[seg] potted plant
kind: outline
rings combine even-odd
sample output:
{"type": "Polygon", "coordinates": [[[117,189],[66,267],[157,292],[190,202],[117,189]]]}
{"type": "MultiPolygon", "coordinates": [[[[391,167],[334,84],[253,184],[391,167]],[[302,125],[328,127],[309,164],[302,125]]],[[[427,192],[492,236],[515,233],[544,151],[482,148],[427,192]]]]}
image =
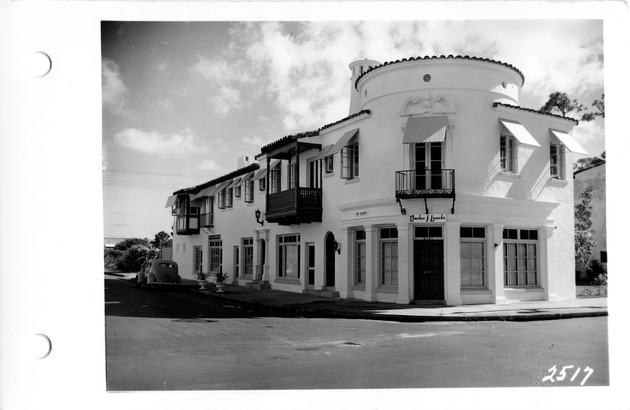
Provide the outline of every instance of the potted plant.
{"type": "Polygon", "coordinates": [[[202,290],[207,290],[206,286],[211,275],[211,273],[207,272],[200,272],[199,271],[197,280],[199,283],[201,291],[202,290]]]}
{"type": "Polygon", "coordinates": [[[217,289],[217,293],[223,293],[224,291],[223,289],[225,285],[225,281],[229,276],[228,274],[221,271],[219,271],[214,274],[215,278],[215,282],[217,289]]]}

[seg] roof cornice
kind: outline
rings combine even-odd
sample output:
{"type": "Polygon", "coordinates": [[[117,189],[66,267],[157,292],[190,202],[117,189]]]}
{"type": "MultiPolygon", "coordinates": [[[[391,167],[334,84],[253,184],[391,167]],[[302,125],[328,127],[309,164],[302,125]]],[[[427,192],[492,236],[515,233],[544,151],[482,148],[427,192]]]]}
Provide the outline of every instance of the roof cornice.
{"type": "Polygon", "coordinates": [[[495,108],[500,107],[517,110],[531,113],[541,115],[547,116],[559,119],[573,122],[575,125],[580,124],[578,120],[572,118],[550,113],[548,113],[537,110],[506,104],[504,104],[499,102],[495,102],[491,105],[495,108]]]}
{"type": "Polygon", "coordinates": [[[450,60],[464,60],[484,62],[492,64],[498,64],[513,70],[521,77],[523,84],[525,80],[524,74],[518,69],[510,64],[499,61],[486,58],[482,58],[465,55],[467,56],[453,55],[452,54],[447,56],[443,55],[437,56],[411,57],[391,62],[386,62],[380,65],[372,67],[359,76],[356,80],[354,86],[357,91],[358,89],[358,83],[364,76],[374,71],[387,66],[408,62],[421,61],[450,60]]]}
{"type": "Polygon", "coordinates": [[[185,188],[179,190],[174,192],[173,195],[197,193],[201,190],[206,188],[232,179],[235,177],[240,176],[259,169],[259,163],[254,163],[244,167],[236,170],[222,176],[201,184],[193,187],[185,188]]]}

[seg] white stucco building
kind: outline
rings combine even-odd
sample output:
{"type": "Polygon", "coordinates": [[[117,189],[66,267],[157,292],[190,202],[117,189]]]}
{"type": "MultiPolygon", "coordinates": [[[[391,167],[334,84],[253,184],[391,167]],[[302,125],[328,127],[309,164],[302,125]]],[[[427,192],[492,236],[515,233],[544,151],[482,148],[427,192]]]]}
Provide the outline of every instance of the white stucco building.
{"type": "Polygon", "coordinates": [[[573,195],[572,162],[584,151],[569,135],[576,121],[519,107],[519,91],[525,82],[522,72],[507,63],[471,57],[443,56],[407,59],[383,64],[368,59],[351,63],[351,102],[348,116],[318,129],[284,137],[261,148],[259,154],[234,172],[201,185],[176,191],[166,203],[174,212],[174,257],[185,277],[195,277],[195,272],[223,269],[234,282],[297,292],[312,291],[347,298],[403,303],[473,304],[533,300],[563,300],[575,298],[573,227],[573,195]]]}

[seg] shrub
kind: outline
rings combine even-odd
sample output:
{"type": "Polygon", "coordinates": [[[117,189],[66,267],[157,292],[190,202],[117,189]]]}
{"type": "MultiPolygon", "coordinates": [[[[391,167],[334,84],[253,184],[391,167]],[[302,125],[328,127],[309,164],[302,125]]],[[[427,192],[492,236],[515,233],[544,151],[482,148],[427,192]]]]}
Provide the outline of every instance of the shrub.
{"type": "Polygon", "coordinates": [[[126,271],[133,272],[137,272],[141,270],[144,263],[148,260],[157,257],[159,251],[156,249],[146,245],[137,244],[131,246],[123,252],[119,259],[118,258],[117,268],[126,271]]]}
{"type": "Polygon", "coordinates": [[[593,280],[593,284],[597,286],[607,286],[607,273],[603,272],[605,273],[601,273],[593,280]]]}
{"type": "Polygon", "coordinates": [[[587,269],[586,270],[586,274],[589,281],[591,283],[595,284],[595,280],[601,275],[606,273],[606,271],[602,264],[601,264],[599,260],[595,259],[591,260],[589,265],[587,269]]]}

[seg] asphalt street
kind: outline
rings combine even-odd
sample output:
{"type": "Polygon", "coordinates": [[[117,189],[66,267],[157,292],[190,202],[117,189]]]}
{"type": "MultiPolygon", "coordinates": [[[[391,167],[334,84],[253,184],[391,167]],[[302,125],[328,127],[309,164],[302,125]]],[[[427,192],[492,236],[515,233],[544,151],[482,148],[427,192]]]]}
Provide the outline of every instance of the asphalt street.
{"type": "Polygon", "coordinates": [[[607,317],[582,318],[529,322],[452,322],[404,323],[373,320],[298,317],[280,310],[242,305],[201,294],[169,289],[138,289],[131,283],[116,279],[105,279],[107,389],[111,391],[161,390],[319,389],[465,387],[589,386],[608,385],[608,356],[607,317]]]}

